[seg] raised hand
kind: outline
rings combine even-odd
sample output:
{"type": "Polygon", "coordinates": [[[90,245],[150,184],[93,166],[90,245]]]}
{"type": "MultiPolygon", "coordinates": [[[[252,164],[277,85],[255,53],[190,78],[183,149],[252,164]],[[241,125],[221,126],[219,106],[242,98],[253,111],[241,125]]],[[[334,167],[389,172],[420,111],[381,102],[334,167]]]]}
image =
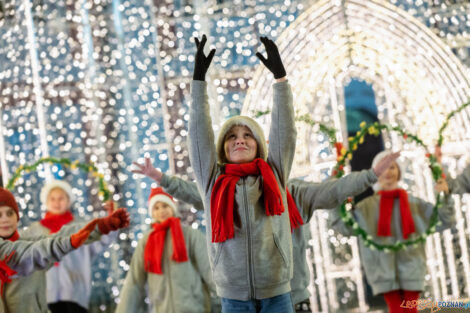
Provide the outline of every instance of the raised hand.
{"type": "Polygon", "coordinates": [[[197,50],[195,57],[195,64],[193,76],[193,80],[205,81],[205,76],[215,53],[216,49],[212,49],[209,53],[207,57],[205,56],[204,51],[204,47],[207,40],[207,36],[203,35],[201,41],[195,37],[194,38],[196,44],[197,50]]]}
{"type": "Polygon", "coordinates": [[[143,165],[136,162],[132,162],[134,163],[132,164],[139,168],[131,171],[134,173],[141,174],[146,176],[154,180],[160,184],[162,179],[163,173],[154,167],[151,162],[150,158],[146,157],[143,165]]]}
{"type": "Polygon", "coordinates": [[[124,208],[120,208],[113,212],[110,216],[99,218],[97,223],[99,229],[102,234],[107,234],[112,231],[119,230],[117,229],[128,227],[130,222],[129,213],[124,208]]]}
{"type": "Polygon", "coordinates": [[[257,52],[256,55],[261,61],[273,74],[275,79],[279,79],[286,76],[286,72],[284,67],[277,47],[275,43],[271,40],[266,37],[259,37],[264,46],[267,54],[267,59],[261,53],[257,52]]]}
{"type": "Polygon", "coordinates": [[[128,227],[130,222],[130,216],[128,212],[124,208],[120,208],[112,213],[110,216],[99,218],[94,219],[87,224],[77,232],[71,235],[70,240],[72,246],[76,249],[83,245],[86,241],[97,225],[102,234],[107,234],[112,231],[122,228],[128,227]]]}
{"type": "Polygon", "coordinates": [[[388,155],[382,158],[376,165],[373,170],[377,177],[381,176],[392,164],[400,156],[400,152],[394,152],[396,153],[391,153],[388,155]]]}
{"type": "Polygon", "coordinates": [[[449,194],[449,187],[446,180],[443,178],[441,178],[436,182],[435,189],[438,192],[444,192],[445,194],[449,194]]]}

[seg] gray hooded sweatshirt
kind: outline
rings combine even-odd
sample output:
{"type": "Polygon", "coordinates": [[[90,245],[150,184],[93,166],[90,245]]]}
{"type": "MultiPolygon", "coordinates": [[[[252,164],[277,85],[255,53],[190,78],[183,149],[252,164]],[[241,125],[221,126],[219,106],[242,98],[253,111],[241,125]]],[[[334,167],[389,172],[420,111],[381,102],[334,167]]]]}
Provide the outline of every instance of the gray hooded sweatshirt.
{"type": "MultiPolygon", "coordinates": [[[[118,235],[118,231],[114,231],[109,234],[101,236],[99,240],[88,245],[84,245],[65,256],[62,261],[48,270],[46,274],[47,286],[47,303],[53,303],[61,301],[67,301],[77,303],[82,307],[87,309],[89,306],[89,300],[91,295],[92,283],[92,263],[95,257],[105,250],[118,235]]],[[[21,232],[21,236],[32,237],[46,236],[50,234],[50,230],[42,225],[40,222],[34,222],[27,228],[21,232]]],[[[63,227],[59,232],[65,234],[71,231],[78,230],[87,224],[83,221],[74,220],[63,227]]]]}
{"type": "Polygon", "coordinates": [[[145,313],[149,312],[156,313],[202,313],[211,311],[211,305],[210,292],[216,293],[208,260],[206,242],[203,234],[199,231],[187,226],[182,226],[188,257],[188,261],[179,263],[171,260],[173,250],[170,230],[166,233],[165,246],[162,258],[162,274],[158,274],[146,272],[144,266],[144,253],[146,244],[151,231],[147,232],[139,241],[131,261],[130,268],[127,274],[120,296],[120,300],[115,313],[145,313]],[[145,288],[148,284],[148,295],[150,300],[151,310],[149,311],[145,298],[147,293],[145,288]]]}
{"type": "MultiPolygon", "coordinates": [[[[426,270],[425,244],[419,244],[415,247],[411,246],[395,252],[386,252],[368,248],[364,244],[363,240],[359,240],[361,262],[368,282],[372,288],[374,295],[385,293],[394,290],[405,290],[420,291],[424,290],[424,281],[426,270]]],[[[401,219],[399,203],[399,199],[395,199],[391,224],[391,237],[376,237],[379,212],[380,195],[375,194],[356,204],[353,214],[358,224],[371,235],[374,241],[383,244],[392,244],[398,241],[404,241],[401,228],[401,219]]],[[[429,224],[434,205],[415,197],[409,195],[409,203],[416,230],[408,239],[413,239],[425,232],[429,224]]],[[[453,200],[447,195],[444,199],[444,205],[439,210],[439,218],[442,223],[436,231],[442,231],[455,225],[455,214],[453,200]]],[[[339,210],[332,210],[330,217],[331,228],[344,235],[353,235],[352,230],[344,224],[339,214],[339,210]]]]}
{"type": "MultiPolygon", "coordinates": [[[[74,233],[80,229],[79,224],[74,227],[63,227],[63,230],[52,236],[42,237],[22,237],[14,242],[0,239],[0,254],[3,258],[15,250],[12,259],[8,262],[8,266],[19,273],[13,277],[10,283],[5,284],[0,306],[0,313],[44,313],[48,312],[45,287],[46,283],[45,271],[59,261],[67,254],[75,250],[70,243],[70,235],[74,233]]],[[[99,239],[101,235],[97,226],[88,239],[86,243],[90,243],[99,239]]]]}
{"type": "MultiPolygon", "coordinates": [[[[352,173],[339,179],[333,179],[320,183],[307,182],[297,179],[292,179],[288,181],[288,189],[291,194],[304,221],[304,225],[293,230],[292,237],[294,268],[293,277],[290,283],[291,287],[292,300],[295,305],[311,296],[307,288],[310,282],[310,274],[306,260],[307,239],[309,234],[307,225],[316,209],[325,209],[334,208],[345,200],[349,196],[353,196],[364,191],[369,186],[376,182],[377,178],[372,169],[360,172],[352,173]]],[[[196,183],[183,180],[177,177],[171,177],[163,174],[161,185],[168,193],[177,199],[193,205],[198,210],[203,210],[203,205],[201,197],[197,189],[196,183]]]]}
{"type": "MultiPolygon", "coordinates": [[[[240,225],[234,225],[234,237],[223,242],[213,243],[212,238],[210,201],[213,187],[219,175],[223,173],[224,167],[218,163],[218,158],[209,110],[207,91],[207,83],[203,81],[192,81],[191,91],[192,103],[190,109],[189,132],[188,140],[190,161],[193,167],[199,190],[203,197],[207,230],[206,234],[211,268],[218,295],[225,298],[245,301],[251,299],[265,299],[290,292],[290,282],[293,272],[292,243],[286,193],[287,182],[295,152],[296,132],[292,102],[292,94],[288,82],[274,83],[274,103],[271,118],[271,126],[269,138],[269,150],[265,159],[272,169],[280,190],[283,203],[286,209],[282,215],[267,216],[265,212],[262,187],[262,177],[251,175],[240,179],[236,184],[235,197],[236,207],[241,221],[240,225]]],[[[257,133],[257,127],[250,127],[255,138],[264,138],[263,133],[257,133]]],[[[258,151],[262,155],[266,154],[261,149],[265,142],[258,141],[258,151]]],[[[247,117],[237,117],[241,124],[247,126],[247,117]]],[[[223,147],[218,146],[218,150],[223,152],[223,147]]]]}

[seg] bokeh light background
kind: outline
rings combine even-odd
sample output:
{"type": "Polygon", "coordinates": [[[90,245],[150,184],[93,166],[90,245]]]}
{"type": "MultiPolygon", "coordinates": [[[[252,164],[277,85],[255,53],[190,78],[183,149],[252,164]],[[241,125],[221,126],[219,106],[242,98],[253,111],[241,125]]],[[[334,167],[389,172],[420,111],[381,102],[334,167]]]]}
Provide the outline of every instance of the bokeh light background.
{"type": "MultiPolygon", "coordinates": [[[[314,0],[295,1],[153,0],[130,1],[124,0],[0,0],[0,103],[1,115],[0,158],[4,183],[19,165],[31,163],[43,156],[65,157],[74,160],[95,162],[110,184],[116,201],[130,210],[132,219],[131,229],[121,233],[118,240],[94,264],[91,312],[112,312],[133,251],[141,235],[149,226],[146,204],[151,181],[130,173],[130,163],[144,156],[150,156],[162,171],[192,179],[186,144],[190,85],[195,51],[192,37],[207,33],[210,45],[218,49],[208,76],[212,115],[215,128],[227,118],[241,112],[247,91],[254,84],[252,80],[259,62],[255,54],[261,47],[258,36],[268,36],[275,39],[301,15],[318,2],[314,0]]],[[[470,63],[470,4],[465,0],[397,0],[387,2],[415,17],[443,41],[464,65],[468,76],[470,63]]],[[[40,219],[45,210],[39,200],[39,191],[45,180],[54,176],[64,178],[72,184],[78,197],[73,211],[82,218],[104,215],[93,179],[79,172],[70,172],[57,166],[51,166],[21,177],[14,192],[20,201],[22,227],[40,219]]],[[[338,294],[343,307],[353,308],[359,306],[357,298],[343,295],[357,292],[356,283],[346,280],[338,286],[338,294]]],[[[183,220],[195,228],[203,228],[202,216],[186,205],[183,220]]],[[[327,312],[329,303],[319,303],[319,311],[327,312]]],[[[345,1],[331,1],[341,8],[345,1]]],[[[469,294],[466,289],[460,295],[469,294]]]]}

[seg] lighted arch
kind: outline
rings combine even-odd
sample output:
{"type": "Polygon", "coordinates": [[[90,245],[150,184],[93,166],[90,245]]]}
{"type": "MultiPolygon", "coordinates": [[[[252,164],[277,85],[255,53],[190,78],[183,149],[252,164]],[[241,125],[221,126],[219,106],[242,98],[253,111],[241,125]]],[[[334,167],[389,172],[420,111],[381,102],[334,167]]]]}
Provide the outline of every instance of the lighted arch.
{"type": "MultiPolygon", "coordinates": [[[[314,119],[335,126],[338,130],[339,139],[345,135],[345,125],[343,88],[352,77],[362,78],[372,84],[381,121],[392,124],[397,124],[419,136],[429,145],[433,145],[437,137],[438,128],[447,114],[470,98],[470,74],[448,47],[424,25],[406,12],[383,1],[375,0],[319,0],[287,28],[277,40],[294,94],[294,105],[299,114],[310,113],[314,119]]],[[[463,283],[470,288],[470,266],[466,233],[470,229],[462,224],[457,225],[464,270],[457,272],[450,237],[445,237],[446,256],[441,251],[439,235],[427,243],[427,247],[432,256],[428,265],[431,276],[428,283],[431,287],[433,298],[444,299],[469,296],[460,292],[458,286],[463,283]],[[451,287],[447,287],[446,276],[450,275],[451,287]]],[[[327,169],[335,163],[335,155],[328,151],[329,144],[321,133],[304,125],[298,128],[297,149],[291,176],[303,176],[309,173],[316,180],[325,178],[327,169]]],[[[318,274],[312,288],[317,288],[320,302],[312,298],[313,311],[323,311],[327,307],[337,308],[339,302],[336,298],[334,278],[329,280],[327,273],[332,264],[329,255],[327,228],[324,220],[317,215],[311,222],[312,233],[321,245],[313,245],[316,271],[324,270],[324,274],[318,274]]],[[[403,150],[405,154],[420,162],[408,162],[407,171],[413,180],[411,191],[423,198],[433,199],[432,181],[425,165],[423,153],[414,153],[410,147],[394,134],[386,134],[386,143],[403,150]]],[[[247,93],[242,114],[251,115],[255,112],[270,109],[272,104],[272,74],[263,66],[259,66],[253,78],[253,84],[247,93]]],[[[445,143],[454,144],[460,155],[470,152],[470,109],[455,117],[446,134],[445,143]]],[[[357,255],[357,246],[353,244],[352,274],[358,286],[359,311],[365,311],[365,299],[361,287],[360,266],[357,255]]],[[[270,123],[269,116],[265,115],[260,122],[267,132],[270,123]]],[[[470,226],[470,219],[463,215],[458,205],[457,218],[466,220],[470,226]]]]}
{"type": "MultiPolygon", "coordinates": [[[[371,83],[377,95],[380,120],[401,125],[408,130],[416,133],[430,145],[437,136],[437,125],[441,124],[446,114],[468,100],[470,93],[469,73],[446,45],[425,26],[406,12],[383,1],[344,0],[340,1],[321,0],[310,8],[288,27],[278,39],[279,47],[295,97],[295,108],[301,112],[309,112],[328,124],[332,118],[335,126],[341,130],[344,106],[342,88],[351,77],[359,77],[371,83]]],[[[243,114],[250,114],[254,111],[268,109],[272,102],[272,76],[265,67],[259,67],[253,78],[254,85],[249,89],[244,105],[243,114]]],[[[299,131],[299,146],[293,173],[301,173],[301,168],[314,164],[322,145],[312,145],[311,131],[302,127],[299,131]]],[[[446,142],[470,139],[470,125],[468,111],[457,118],[452,130],[448,132],[446,142]]],[[[400,143],[392,138],[395,145],[400,143]]],[[[263,124],[268,125],[269,121],[265,120],[263,124]]]]}

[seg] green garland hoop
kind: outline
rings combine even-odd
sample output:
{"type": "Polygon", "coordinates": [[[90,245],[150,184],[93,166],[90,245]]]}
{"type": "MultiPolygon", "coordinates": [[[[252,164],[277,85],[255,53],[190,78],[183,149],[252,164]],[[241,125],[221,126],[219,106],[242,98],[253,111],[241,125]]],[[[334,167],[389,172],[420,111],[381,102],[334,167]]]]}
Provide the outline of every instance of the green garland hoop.
{"type": "MultiPolygon", "coordinates": [[[[314,121],[309,114],[305,114],[303,115],[297,116],[295,119],[296,122],[300,121],[312,126],[318,125],[320,129],[321,132],[325,134],[328,138],[329,142],[331,145],[336,147],[338,151],[340,151],[342,147],[342,143],[338,142],[336,136],[336,130],[333,128],[322,123],[314,121]]],[[[259,118],[260,117],[268,114],[272,111],[268,110],[266,111],[258,111],[254,113],[255,118],[259,118]]]]}
{"type": "Polygon", "coordinates": [[[111,192],[110,192],[104,179],[103,174],[99,173],[97,167],[92,163],[82,163],[78,161],[72,161],[66,158],[61,158],[45,157],[40,159],[34,163],[30,165],[20,165],[13,174],[9,180],[6,187],[7,189],[12,190],[15,186],[17,181],[21,176],[23,172],[29,173],[30,172],[36,171],[38,166],[45,163],[52,164],[59,164],[65,167],[69,168],[73,170],[78,168],[85,172],[90,174],[97,179],[98,184],[99,188],[99,194],[103,199],[105,201],[109,200],[111,192]]]}
{"type": "MultiPolygon", "coordinates": [[[[438,214],[438,209],[443,206],[440,194],[436,194],[436,200],[430,220],[430,223],[426,231],[414,239],[409,239],[405,241],[392,244],[382,244],[375,242],[370,234],[358,225],[351,212],[347,207],[352,206],[352,199],[348,198],[341,206],[340,211],[340,215],[344,223],[352,228],[354,234],[362,239],[365,245],[370,248],[387,252],[396,251],[425,242],[427,237],[436,231],[436,227],[439,223],[438,214]]],[[[349,149],[343,148],[338,158],[338,162],[335,167],[336,173],[336,177],[340,177],[344,175],[344,167],[348,159],[352,159],[353,152],[357,149],[358,145],[363,143],[366,134],[378,136],[382,130],[396,131],[406,140],[410,142],[414,142],[427,150],[426,146],[418,137],[403,130],[397,126],[392,126],[381,124],[377,122],[369,125],[362,121],[359,130],[354,137],[349,137],[349,149]]],[[[436,181],[443,176],[442,168],[437,162],[436,158],[430,153],[425,154],[430,162],[429,166],[432,172],[433,179],[436,181]]]]}
{"type": "Polygon", "coordinates": [[[439,135],[437,144],[439,147],[442,146],[443,138],[443,133],[444,131],[447,127],[451,118],[455,115],[459,113],[467,107],[470,106],[470,101],[468,101],[468,102],[462,105],[448,114],[444,122],[440,128],[438,134],[439,135]]]}

